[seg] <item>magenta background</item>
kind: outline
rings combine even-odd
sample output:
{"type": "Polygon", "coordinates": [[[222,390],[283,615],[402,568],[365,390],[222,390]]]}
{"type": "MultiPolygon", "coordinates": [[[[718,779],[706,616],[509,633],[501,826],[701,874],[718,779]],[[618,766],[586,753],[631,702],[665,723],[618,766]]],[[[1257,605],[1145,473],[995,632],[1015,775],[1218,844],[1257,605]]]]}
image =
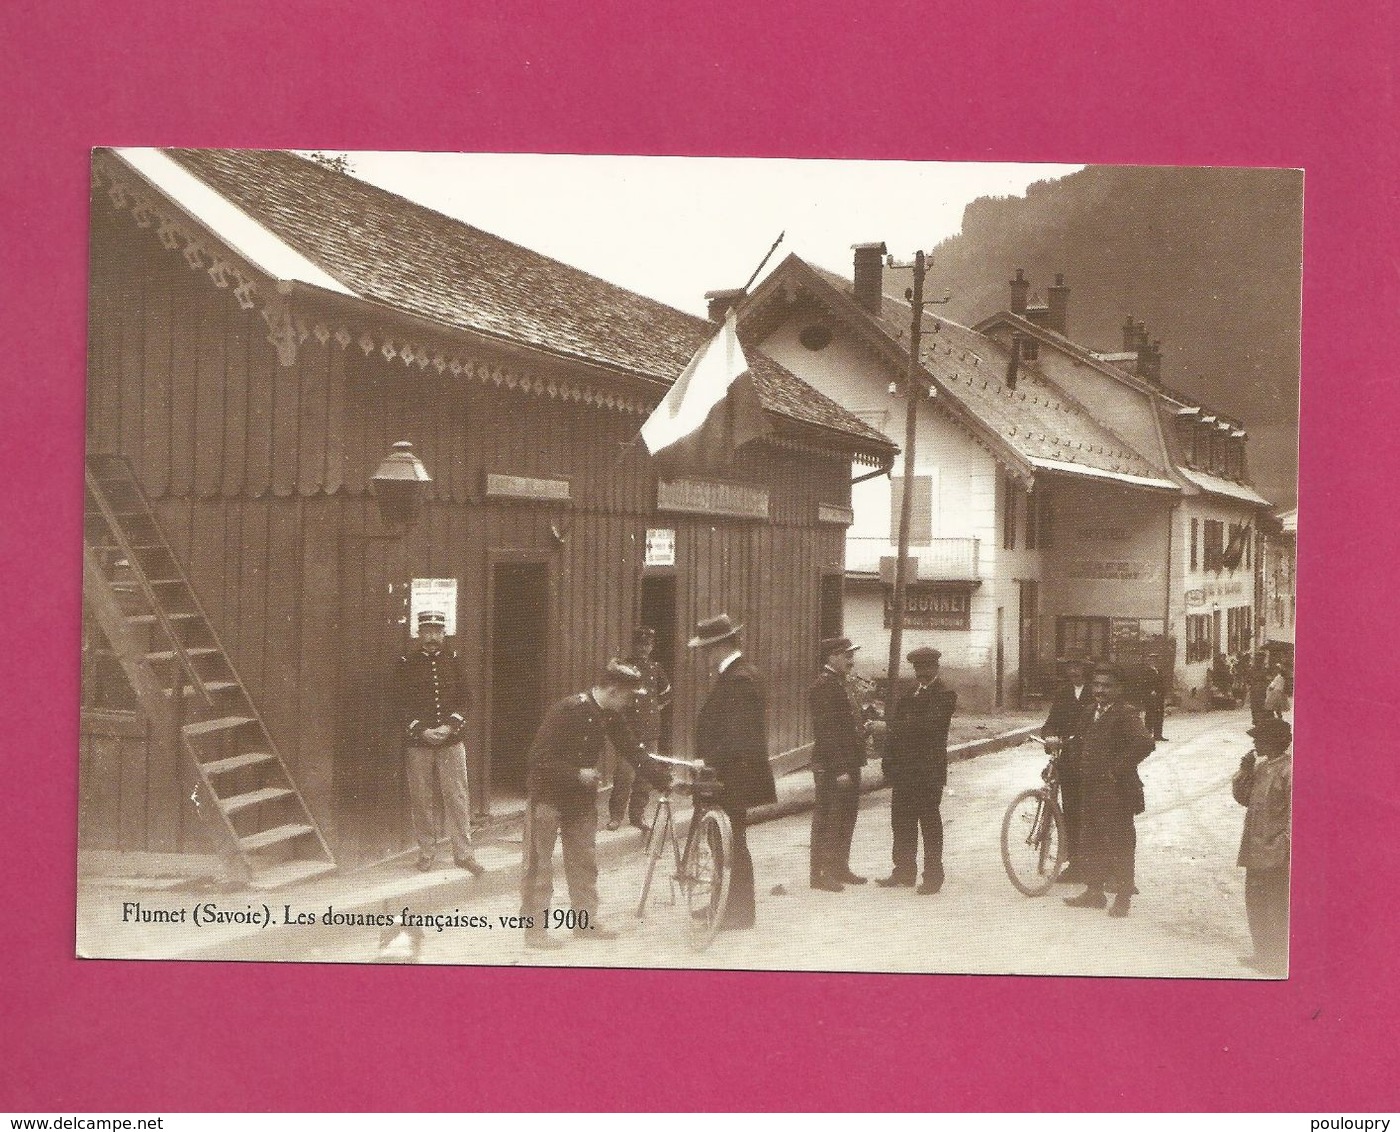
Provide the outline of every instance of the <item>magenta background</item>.
{"type": "Polygon", "coordinates": [[[1367,1110],[1397,1104],[1397,773],[1393,588],[1397,306],[1395,16],[1382,0],[1349,2],[1345,17],[1310,3],[1239,3],[1219,18],[1186,3],[856,4],[695,5],[664,18],[608,2],[560,5],[567,27],[540,5],[258,3],[103,6],[70,1],[2,6],[3,204],[3,472],[4,743],[0,1108],[31,1110],[447,1109],[568,1107],[1367,1110]],[[1297,836],[1293,975],[1288,984],[85,962],[72,959],[87,153],[96,143],[1305,166],[1307,171],[1297,836]]]}

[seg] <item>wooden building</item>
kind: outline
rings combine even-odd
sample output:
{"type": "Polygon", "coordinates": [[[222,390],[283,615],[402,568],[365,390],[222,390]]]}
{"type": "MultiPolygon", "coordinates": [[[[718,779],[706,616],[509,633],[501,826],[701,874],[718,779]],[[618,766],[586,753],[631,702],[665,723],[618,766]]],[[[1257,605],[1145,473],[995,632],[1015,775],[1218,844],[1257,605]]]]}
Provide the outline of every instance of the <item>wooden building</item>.
{"type": "Polygon", "coordinates": [[[275,151],[97,151],[93,163],[81,848],[156,853],[221,853],[268,882],[385,857],[407,847],[402,758],[385,686],[416,600],[447,602],[451,636],[477,694],[466,734],[474,809],[481,818],[519,809],[527,743],[550,700],[585,686],[609,656],[625,652],[634,623],[652,624],[677,691],[668,738],[684,751],[704,681],[683,644],[695,620],[725,609],[746,625],[746,645],[770,679],[772,756],[809,742],[804,696],[820,633],[838,630],[852,461],[888,467],[892,443],[760,353],[750,368],[775,432],[742,450],[730,474],[704,481],[659,482],[637,429],[714,326],[309,161],[275,151]],[[369,479],[397,441],[409,441],[432,477],[415,524],[387,521],[369,479]]]}

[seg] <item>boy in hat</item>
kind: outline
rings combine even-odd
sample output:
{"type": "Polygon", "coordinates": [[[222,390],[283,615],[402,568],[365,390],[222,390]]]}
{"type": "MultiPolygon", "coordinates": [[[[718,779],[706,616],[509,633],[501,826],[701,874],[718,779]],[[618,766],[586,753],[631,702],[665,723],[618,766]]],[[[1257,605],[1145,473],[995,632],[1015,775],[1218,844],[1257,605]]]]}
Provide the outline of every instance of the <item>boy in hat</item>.
{"type": "Polygon", "coordinates": [[[1247,732],[1255,741],[1255,750],[1245,755],[1231,785],[1235,800],[1247,808],[1237,865],[1246,869],[1245,901],[1254,954],[1241,958],[1241,964],[1278,978],[1286,975],[1291,847],[1291,727],[1286,721],[1266,717],[1247,732]]]}
{"type": "Polygon", "coordinates": [[[891,818],[893,838],[893,873],[875,882],[882,887],[915,886],[919,833],[922,828],[924,851],[923,881],[917,890],[919,894],[937,894],[943,885],[941,797],[947,779],[947,736],[958,697],[939,679],[940,651],[923,646],[907,655],[916,672],[916,688],[901,698],[889,733],[887,751],[881,767],[887,780],[891,782],[891,818]]]}
{"type": "MultiPolygon", "coordinates": [[[[655,630],[648,626],[637,626],[633,633],[633,650],[625,662],[642,673],[643,689],[635,698],[627,716],[632,732],[648,751],[658,751],[661,732],[661,712],[670,705],[671,687],[665,671],[652,657],[656,636],[655,630]]],[[[625,814],[633,826],[646,833],[645,815],[649,794],[646,782],[638,780],[630,762],[615,756],[607,828],[612,831],[620,828],[625,814]]]]}
{"type": "Polygon", "coordinates": [[[562,839],[564,869],[572,911],[578,914],[573,930],[581,940],[611,940],[619,934],[597,922],[598,901],[596,848],[598,768],[607,741],[620,759],[626,759],[661,790],[669,788],[666,776],[657,763],[648,762],[646,749],[631,732],[624,716],[644,684],[640,671],[617,660],[610,662],[589,691],[569,696],[555,703],[544,716],[528,754],[528,795],[523,841],[524,854],[521,887],[521,917],[533,922],[526,930],[526,947],[554,950],[564,945],[548,932],[547,916],[553,891],[553,856],[555,844],[562,839]]]}
{"type": "Polygon", "coordinates": [[[452,845],[455,864],[478,877],[485,871],[472,850],[466,756],[462,735],[469,698],[456,651],[445,649],[446,615],[440,610],[424,610],[417,615],[418,647],[400,658],[395,675],[395,695],[407,745],[406,756],[411,825],[419,848],[417,867],[422,872],[433,868],[440,829],[436,813],[440,799],[443,819],[452,845]]]}
{"type": "Polygon", "coordinates": [[[820,646],[824,666],[807,693],[813,721],[814,743],[811,765],[815,788],[810,849],[810,884],[813,889],[840,893],[845,884],[864,884],[867,879],[854,873],[849,866],[849,855],[858,812],[861,768],[865,763],[865,727],[846,683],[854,664],[855,645],[846,637],[824,639],[820,646]]]}
{"type": "Polygon", "coordinates": [[[697,622],[695,635],[688,644],[706,660],[715,680],[698,714],[694,732],[694,755],[715,770],[723,786],[716,803],[730,819],[733,832],[734,863],[724,929],[743,929],[755,926],[755,885],[752,860],[746,841],[747,809],[776,801],[776,791],[768,756],[765,692],[758,671],[742,652],[739,635],[742,625],[733,623],[726,613],[697,622]]]}

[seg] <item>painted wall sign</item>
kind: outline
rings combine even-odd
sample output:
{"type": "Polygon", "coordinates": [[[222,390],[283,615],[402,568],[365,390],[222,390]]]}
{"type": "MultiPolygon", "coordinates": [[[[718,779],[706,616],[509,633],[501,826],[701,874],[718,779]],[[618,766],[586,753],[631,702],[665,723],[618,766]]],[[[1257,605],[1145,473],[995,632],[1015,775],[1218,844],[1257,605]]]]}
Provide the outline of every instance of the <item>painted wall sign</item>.
{"type": "Polygon", "coordinates": [[[693,480],[659,481],[657,488],[657,509],[663,511],[706,514],[752,519],[767,519],[769,515],[769,495],[767,490],[738,484],[693,480]]]}
{"type": "Polygon", "coordinates": [[[570,482],[565,479],[548,479],[487,473],[485,492],[486,498],[512,498],[556,502],[566,502],[570,500],[570,482]]]}
{"type": "MultiPolygon", "coordinates": [[[[916,583],[907,586],[904,597],[904,629],[970,631],[971,589],[967,587],[916,583]]],[[[884,595],[884,628],[891,628],[893,609],[893,590],[887,586],[884,595]]]]}
{"type": "Polygon", "coordinates": [[[1080,559],[1069,561],[1067,575],[1072,578],[1108,581],[1151,581],[1157,577],[1157,567],[1155,563],[1143,561],[1121,560],[1080,559]]]}
{"type": "Polygon", "coordinates": [[[417,637],[417,621],[419,612],[431,610],[442,612],[446,619],[446,636],[456,636],[457,598],[457,578],[413,578],[410,585],[409,604],[409,625],[411,637],[417,637]]]}
{"type": "Polygon", "coordinates": [[[646,536],[644,565],[650,567],[674,566],[676,562],[676,533],[674,529],[647,529],[646,536]]]}

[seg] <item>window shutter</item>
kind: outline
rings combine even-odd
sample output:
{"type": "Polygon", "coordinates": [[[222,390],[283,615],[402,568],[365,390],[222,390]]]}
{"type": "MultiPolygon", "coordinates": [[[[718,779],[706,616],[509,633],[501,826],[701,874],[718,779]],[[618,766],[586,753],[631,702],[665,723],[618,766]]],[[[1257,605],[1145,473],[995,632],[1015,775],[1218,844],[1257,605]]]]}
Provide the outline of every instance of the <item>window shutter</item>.
{"type": "MultiPolygon", "coordinates": [[[[909,546],[928,547],[932,541],[932,476],[916,476],[913,482],[909,535],[909,546]]],[[[903,497],[904,477],[891,476],[891,504],[890,537],[892,543],[898,539],[899,523],[903,497]]]]}

